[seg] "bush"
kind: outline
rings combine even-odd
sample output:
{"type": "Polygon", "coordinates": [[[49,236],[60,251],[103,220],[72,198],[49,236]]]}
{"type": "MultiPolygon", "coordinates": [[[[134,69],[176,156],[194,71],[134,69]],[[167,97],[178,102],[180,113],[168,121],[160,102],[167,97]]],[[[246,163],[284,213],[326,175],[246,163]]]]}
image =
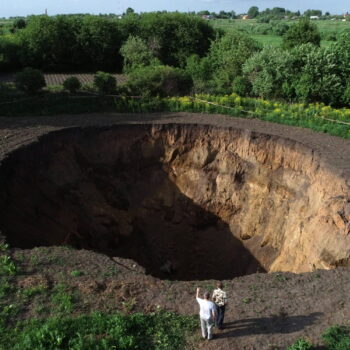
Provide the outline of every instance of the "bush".
{"type": "Polygon", "coordinates": [[[0,349],[6,349],[22,350],[43,349],[49,350],[70,349],[80,350],[87,349],[101,350],[108,349],[131,350],[143,349],[154,350],[167,350],[184,349],[187,338],[194,330],[197,324],[196,319],[190,316],[182,316],[168,312],[158,312],[146,315],[139,313],[128,315],[116,314],[112,315],[97,313],[73,317],[64,316],[42,320],[31,320],[18,325],[0,334],[0,349]]]}
{"type": "Polygon", "coordinates": [[[294,344],[287,349],[288,350],[311,350],[315,348],[310,344],[310,343],[303,339],[298,339],[294,344]]]}
{"type": "Polygon", "coordinates": [[[74,93],[81,88],[81,83],[77,77],[75,77],[71,76],[73,77],[68,77],[63,83],[63,85],[64,89],[69,91],[70,93],[74,93]]]}
{"type": "Polygon", "coordinates": [[[98,92],[102,94],[110,94],[114,92],[115,92],[117,84],[116,82],[116,78],[114,77],[110,74],[105,72],[100,71],[95,74],[94,79],[94,83],[93,83],[98,92]]]}
{"type": "Polygon", "coordinates": [[[218,93],[226,93],[231,89],[234,78],[242,75],[242,67],[245,61],[261,48],[259,44],[246,35],[236,31],[230,31],[229,33],[215,41],[212,45],[210,50],[209,57],[214,72],[213,77],[216,87],[218,93]]]}
{"type": "Polygon", "coordinates": [[[321,36],[315,23],[311,23],[309,19],[303,19],[298,22],[292,25],[283,36],[283,42],[282,46],[287,49],[304,44],[310,43],[317,46],[320,46],[321,36]]]}
{"type": "Polygon", "coordinates": [[[323,339],[329,350],[346,350],[350,349],[350,326],[336,326],[329,328],[322,336],[323,339]]]}
{"type": "Polygon", "coordinates": [[[252,87],[250,81],[245,77],[239,76],[235,78],[232,85],[232,92],[237,94],[241,96],[246,96],[250,94],[252,87]]]}
{"type": "MultiPolygon", "coordinates": [[[[159,60],[156,59],[156,54],[147,44],[144,40],[138,37],[130,36],[120,49],[120,53],[122,54],[124,61],[124,65],[123,70],[127,73],[131,71],[136,68],[151,65],[155,60],[159,65],[159,60]]],[[[154,43],[154,47],[158,47],[158,43],[154,43]]]]}
{"type": "Polygon", "coordinates": [[[35,93],[42,89],[46,85],[44,76],[42,72],[36,69],[30,68],[26,68],[21,72],[17,73],[15,76],[15,84],[18,89],[25,92],[30,93],[35,93]]]}
{"type": "Polygon", "coordinates": [[[134,94],[145,96],[158,96],[162,97],[169,96],[180,96],[189,94],[193,85],[193,81],[190,75],[182,69],[165,66],[147,66],[149,67],[140,68],[132,72],[129,77],[128,86],[134,94]]]}

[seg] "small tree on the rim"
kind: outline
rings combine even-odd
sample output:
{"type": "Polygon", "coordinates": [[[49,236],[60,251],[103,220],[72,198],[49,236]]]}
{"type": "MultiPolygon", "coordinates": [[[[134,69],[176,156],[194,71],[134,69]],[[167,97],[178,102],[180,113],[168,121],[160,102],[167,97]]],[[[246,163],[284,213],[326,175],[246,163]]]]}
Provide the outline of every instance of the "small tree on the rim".
{"type": "Polygon", "coordinates": [[[93,83],[99,93],[104,94],[110,94],[115,92],[117,84],[116,79],[114,76],[108,73],[100,71],[99,71],[95,74],[94,78],[94,82],[93,83]]]}
{"type": "Polygon", "coordinates": [[[15,75],[15,84],[18,89],[27,93],[33,94],[37,92],[46,86],[45,78],[44,77],[43,73],[39,70],[28,67],[24,69],[20,72],[15,75]]]}
{"type": "Polygon", "coordinates": [[[68,77],[63,83],[63,86],[66,91],[67,89],[70,93],[74,93],[81,88],[81,83],[79,79],[77,77],[71,76],[72,77],[68,77]]]}

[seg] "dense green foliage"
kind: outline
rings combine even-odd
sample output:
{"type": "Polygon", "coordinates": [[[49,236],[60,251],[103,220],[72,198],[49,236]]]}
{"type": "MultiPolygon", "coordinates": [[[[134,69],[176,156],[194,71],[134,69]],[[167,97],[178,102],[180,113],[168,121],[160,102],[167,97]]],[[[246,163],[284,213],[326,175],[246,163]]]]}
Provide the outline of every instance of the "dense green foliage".
{"type": "MultiPolygon", "coordinates": [[[[326,344],[325,350],[350,350],[350,326],[333,326],[328,329],[322,336],[325,346],[326,344]]],[[[316,348],[307,341],[303,339],[299,339],[291,346],[286,350],[311,350],[316,348]]]]}
{"type": "Polygon", "coordinates": [[[171,96],[180,96],[187,95],[190,93],[193,83],[191,76],[185,71],[179,68],[175,68],[168,66],[161,66],[149,66],[137,69],[130,73],[128,82],[128,86],[132,94],[144,96],[158,96],[162,97],[171,96]]]}
{"type": "Polygon", "coordinates": [[[15,77],[15,81],[16,87],[20,90],[31,94],[37,92],[41,89],[46,85],[44,76],[41,71],[36,69],[31,68],[27,67],[29,68],[25,68],[22,72],[17,73],[15,77]]]}
{"type": "Polygon", "coordinates": [[[33,320],[16,324],[16,328],[4,328],[3,324],[0,335],[0,349],[47,350],[70,349],[74,350],[97,349],[108,349],[129,350],[138,349],[161,350],[183,349],[186,342],[186,337],[193,332],[197,325],[197,318],[177,315],[169,312],[158,312],[150,314],[137,313],[129,315],[116,314],[112,315],[97,313],[75,317],[62,317],[43,320],[33,320]]]}
{"type": "Polygon", "coordinates": [[[286,350],[312,350],[315,348],[309,342],[303,339],[298,339],[292,346],[288,347],[288,349],[286,350]]]}
{"type": "Polygon", "coordinates": [[[95,74],[93,84],[97,90],[100,94],[111,94],[115,92],[117,85],[116,78],[114,77],[110,74],[105,72],[100,71],[95,74]]]}
{"type": "Polygon", "coordinates": [[[322,337],[329,350],[346,350],[350,349],[350,326],[334,326],[329,329],[324,333],[322,337]]]}
{"type": "Polygon", "coordinates": [[[137,36],[143,39],[149,46],[158,46],[159,59],[162,63],[177,66],[184,65],[188,56],[195,53],[201,56],[205,55],[209,48],[211,40],[215,39],[215,30],[208,23],[196,16],[178,13],[147,13],[139,15],[131,13],[120,19],[89,15],[79,16],[30,16],[24,28],[15,31],[13,35],[0,37],[0,61],[6,67],[32,66],[47,71],[72,71],[93,70],[118,71],[122,70],[123,62],[120,49],[130,36],[137,36]]]}
{"type": "Polygon", "coordinates": [[[347,89],[350,61],[346,43],[350,41],[344,38],[344,42],[339,42],[328,48],[319,48],[310,44],[299,46],[290,50],[283,50],[278,48],[266,47],[260,52],[255,54],[245,62],[243,69],[244,74],[248,78],[252,85],[251,95],[267,98],[279,98],[304,102],[311,102],[322,101],[329,104],[340,105],[348,102],[347,89]]]}
{"type": "Polygon", "coordinates": [[[315,45],[320,46],[321,37],[317,27],[314,23],[311,23],[309,19],[304,18],[293,25],[287,30],[283,37],[283,47],[288,49],[304,44],[310,43],[315,45]]]}
{"type": "Polygon", "coordinates": [[[74,93],[81,88],[81,83],[77,77],[71,76],[73,77],[68,77],[63,83],[63,85],[64,89],[69,91],[70,93],[74,93]]]}
{"type": "Polygon", "coordinates": [[[145,40],[141,39],[140,37],[130,36],[127,40],[123,45],[120,50],[124,60],[123,68],[126,73],[130,72],[134,69],[150,65],[160,64],[156,57],[160,48],[159,43],[155,42],[155,40],[148,45],[145,40]]]}

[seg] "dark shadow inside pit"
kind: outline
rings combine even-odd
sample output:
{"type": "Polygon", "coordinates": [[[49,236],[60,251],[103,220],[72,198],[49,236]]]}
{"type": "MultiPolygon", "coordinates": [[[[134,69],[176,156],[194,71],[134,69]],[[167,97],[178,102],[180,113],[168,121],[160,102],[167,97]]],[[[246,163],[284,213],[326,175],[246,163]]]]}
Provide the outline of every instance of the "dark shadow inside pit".
{"type": "Polygon", "coordinates": [[[263,270],[255,259],[232,234],[227,224],[183,195],[172,181],[162,159],[164,148],[162,141],[147,140],[148,127],[139,128],[120,127],[112,129],[73,129],[52,133],[41,138],[39,142],[16,151],[2,163],[0,170],[0,227],[12,247],[31,248],[38,246],[69,245],[79,249],[89,249],[109,255],[133,259],[145,268],[146,272],[160,278],[183,280],[229,279],[263,270]]]}

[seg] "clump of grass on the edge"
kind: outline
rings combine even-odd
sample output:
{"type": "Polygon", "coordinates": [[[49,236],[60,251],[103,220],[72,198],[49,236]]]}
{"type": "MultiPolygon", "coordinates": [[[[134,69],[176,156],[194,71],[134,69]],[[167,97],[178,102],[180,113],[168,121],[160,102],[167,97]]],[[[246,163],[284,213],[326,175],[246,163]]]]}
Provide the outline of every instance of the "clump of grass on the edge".
{"type": "Polygon", "coordinates": [[[350,348],[350,326],[341,326],[337,325],[330,328],[324,333],[322,337],[329,350],[349,350],[350,348]]]}

